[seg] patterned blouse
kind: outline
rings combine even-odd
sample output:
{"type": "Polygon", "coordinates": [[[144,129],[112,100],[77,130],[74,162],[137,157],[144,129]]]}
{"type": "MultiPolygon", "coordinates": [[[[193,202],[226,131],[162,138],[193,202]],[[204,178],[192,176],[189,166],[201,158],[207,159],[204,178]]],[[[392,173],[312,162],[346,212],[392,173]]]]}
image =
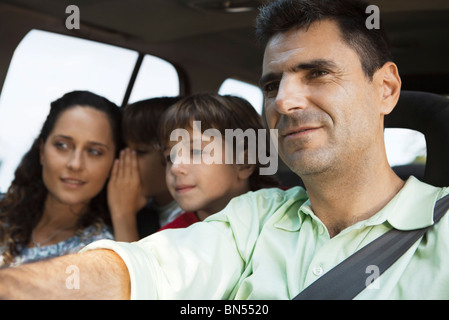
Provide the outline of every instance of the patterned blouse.
{"type": "MultiPolygon", "coordinates": [[[[59,256],[78,252],[81,249],[88,244],[97,240],[104,239],[114,239],[110,228],[104,227],[97,233],[94,226],[90,226],[83,230],[81,234],[78,234],[68,239],[55,244],[30,248],[26,247],[20,250],[20,254],[14,258],[12,263],[8,266],[17,266],[25,263],[37,261],[59,256]]],[[[4,266],[3,265],[2,257],[0,256],[0,267],[4,266]]],[[[0,255],[2,250],[0,247],[0,255]]]]}

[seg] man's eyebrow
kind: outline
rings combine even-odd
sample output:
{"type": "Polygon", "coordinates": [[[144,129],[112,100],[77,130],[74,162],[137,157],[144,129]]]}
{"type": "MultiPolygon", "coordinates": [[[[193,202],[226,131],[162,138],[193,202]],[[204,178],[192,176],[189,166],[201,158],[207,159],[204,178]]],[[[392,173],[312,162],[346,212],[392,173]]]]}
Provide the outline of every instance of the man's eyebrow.
{"type": "MultiPolygon", "coordinates": [[[[324,59],[316,59],[309,61],[300,63],[288,69],[288,73],[289,72],[295,73],[304,70],[322,69],[333,70],[337,69],[337,65],[333,61],[324,59]]],[[[263,76],[262,76],[259,82],[259,86],[262,87],[266,83],[276,80],[278,80],[282,77],[282,73],[269,73],[263,76]]]]}
{"type": "Polygon", "coordinates": [[[262,76],[259,81],[259,87],[263,89],[263,84],[271,82],[275,80],[280,80],[282,76],[282,74],[280,73],[269,73],[267,74],[262,76]]]}
{"type": "Polygon", "coordinates": [[[313,60],[306,62],[300,63],[297,65],[291,68],[289,71],[293,72],[297,72],[302,70],[319,69],[337,69],[337,65],[332,61],[331,60],[319,59],[315,59],[317,60],[313,60]]]}

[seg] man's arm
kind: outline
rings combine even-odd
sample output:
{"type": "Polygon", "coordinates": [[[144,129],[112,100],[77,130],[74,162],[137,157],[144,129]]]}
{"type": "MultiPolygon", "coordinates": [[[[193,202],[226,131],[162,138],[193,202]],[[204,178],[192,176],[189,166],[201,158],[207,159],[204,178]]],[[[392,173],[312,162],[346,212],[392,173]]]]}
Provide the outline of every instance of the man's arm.
{"type": "Polygon", "coordinates": [[[121,258],[114,252],[110,250],[93,250],[85,252],[56,258],[45,261],[28,264],[17,267],[0,270],[0,299],[130,299],[130,281],[127,267],[121,258]]]}

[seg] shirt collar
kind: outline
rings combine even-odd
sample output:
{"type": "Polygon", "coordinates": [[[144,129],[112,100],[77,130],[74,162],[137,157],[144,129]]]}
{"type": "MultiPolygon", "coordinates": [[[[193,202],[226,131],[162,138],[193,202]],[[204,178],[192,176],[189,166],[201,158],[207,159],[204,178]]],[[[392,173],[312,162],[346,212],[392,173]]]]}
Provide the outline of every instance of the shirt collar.
{"type": "Polygon", "coordinates": [[[435,204],[441,192],[441,189],[422,182],[412,176],[408,179],[406,183],[399,193],[376,215],[385,215],[386,220],[396,229],[401,230],[413,230],[427,227],[433,224],[433,214],[435,204]]]}
{"type": "MultiPolygon", "coordinates": [[[[354,227],[358,227],[378,225],[387,221],[393,228],[400,230],[413,230],[423,228],[433,224],[433,210],[436,201],[440,195],[441,189],[422,182],[412,176],[407,181],[398,193],[387,205],[376,214],[368,219],[357,223],[354,227]]],[[[300,201],[301,203],[300,208],[295,211],[287,209],[286,213],[275,226],[290,231],[295,231],[299,230],[305,215],[309,215],[315,220],[319,220],[312,211],[311,205],[303,188],[293,188],[289,190],[296,189],[295,194],[290,194],[290,197],[295,198],[295,202],[300,201]]],[[[284,196],[289,197],[288,192],[284,196]]]]}
{"type": "Polygon", "coordinates": [[[273,225],[276,227],[288,231],[298,231],[302,223],[301,208],[298,211],[298,203],[304,204],[304,202],[309,202],[307,194],[305,190],[301,187],[293,187],[283,192],[282,207],[283,208],[279,208],[285,212],[280,219],[273,225]]]}

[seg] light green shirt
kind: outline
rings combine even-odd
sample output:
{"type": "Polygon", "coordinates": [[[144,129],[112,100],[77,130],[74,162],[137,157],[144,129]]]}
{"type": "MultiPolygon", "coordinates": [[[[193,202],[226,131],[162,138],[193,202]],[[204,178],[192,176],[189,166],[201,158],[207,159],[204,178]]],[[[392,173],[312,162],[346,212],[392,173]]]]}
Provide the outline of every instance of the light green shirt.
{"type": "MultiPolygon", "coordinates": [[[[449,188],[436,188],[420,182],[412,177],[386,207],[370,218],[352,225],[331,239],[324,224],[314,215],[305,190],[297,187],[285,191],[278,189],[267,189],[249,193],[233,199],[224,210],[186,229],[168,230],[154,234],[135,243],[122,243],[106,240],[89,245],[87,249],[108,248],[117,252],[125,262],[130,274],[132,299],[291,299],[334,266],[393,227],[402,230],[408,230],[426,227],[433,223],[433,210],[436,200],[449,193],[449,188]]],[[[364,299],[449,299],[449,215],[446,214],[436,226],[406,252],[399,260],[371,285],[369,279],[373,271],[367,269],[367,287],[355,298],[364,299]]]]}

